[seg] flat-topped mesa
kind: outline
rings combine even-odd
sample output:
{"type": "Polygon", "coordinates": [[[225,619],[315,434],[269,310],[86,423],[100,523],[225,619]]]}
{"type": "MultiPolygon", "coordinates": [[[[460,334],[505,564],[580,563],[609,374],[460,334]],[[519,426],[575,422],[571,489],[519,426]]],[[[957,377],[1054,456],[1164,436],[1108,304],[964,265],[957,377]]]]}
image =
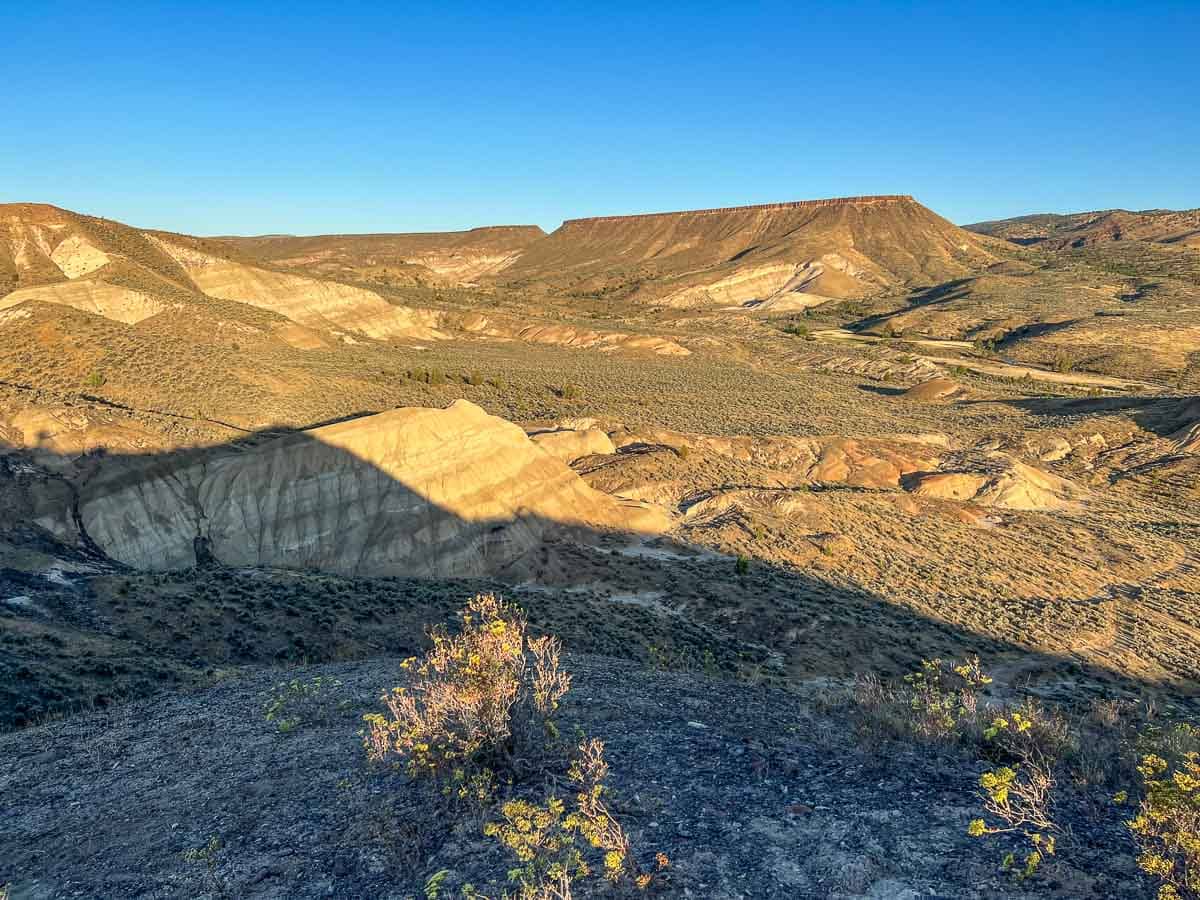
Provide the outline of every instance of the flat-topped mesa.
{"type": "Polygon", "coordinates": [[[521,286],[535,282],[572,294],[630,300],[662,307],[784,310],[811,307],[835,298],[858,298],[968,276],[995,262],[985,239],[964,231],[906,195],[872,195],[645,214],[571,219],[545,238],[532,244],[502,275],[504,281],[521,286]]]}
{"type": "Polygon", "coordinates": [[[852,205],[864,205],[902,201],[915,202],[913,195],[865,195],[845,197],[772,203],[666,212],[588,217],[563,220],[563,226],[595,222],[613,222],[668,217],[696,216],[753,211],[796,209],[852,205]]]}

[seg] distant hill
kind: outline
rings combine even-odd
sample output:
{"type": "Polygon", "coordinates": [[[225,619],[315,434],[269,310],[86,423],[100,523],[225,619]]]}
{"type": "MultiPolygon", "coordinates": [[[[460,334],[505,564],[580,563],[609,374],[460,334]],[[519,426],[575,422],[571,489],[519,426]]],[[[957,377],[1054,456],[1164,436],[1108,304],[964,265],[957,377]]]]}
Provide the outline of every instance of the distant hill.
{"type": "Polygon", "coordinates": [[[437,337],[433,314],[392,304],[373,291],[333,281],[293,274],[260,264],[230,242],[134,228],[114,221],[78,214],[46,204],[0,204],[0,310],[32,301],[69,307],[128,325],[188,315],[187,332],[203,334],[229,330],[251,334],[270,331],[277,340],[308,347],[326,340],[305,330],[318,329],[331,335],[355,334],[368,337],[437,337]],[[197,332],[194,319],[197,314],[206,322],[197,332]]]}
{"type": "Polygon", "coordinates": [[[298,236],[272,235],[253,237],[226,237],[218,239],[261,263],[318,276],[367,280],[390,275],[398,282],[413,281],[464,283],[501,271],[514,263],[526,248],[545,236],[545,231],[534,225],[481,227],[459,232],[298,236]]]}
{"type": "Polygon", "coordinates": [[[1143,211],[1107,210],[1067,214],[1036,214],[965,225],[965,229],[976,233],[1004,239],[1023,245],[1038,245],[1053,249],[1077,248],[1124,240],[1142,241],[1200,249],[1200,209],[1178,211],[1156,209],[1143,211]]]}
{"type": "Polygon", "coordinates": [[[868,296],[912,285],[933,284],[972,273],[996,261],[987,239],[964,231],[907,196],[892,195],[808,201],[657,214],[574,219],[528,248],[521,258],[501,273],[500,280],[512,284],[540,283],[573,293],[621,296],[663,306],[691,307],[772,303],[781,307],[814,305],[826,299],[868,296]]]}

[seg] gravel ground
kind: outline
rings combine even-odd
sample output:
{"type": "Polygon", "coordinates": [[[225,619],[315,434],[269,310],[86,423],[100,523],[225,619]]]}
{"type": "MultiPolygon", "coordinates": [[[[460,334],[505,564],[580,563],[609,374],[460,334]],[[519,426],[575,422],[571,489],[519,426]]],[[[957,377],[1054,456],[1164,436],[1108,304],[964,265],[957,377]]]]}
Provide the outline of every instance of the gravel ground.
{"type": "MultiPolygon", "coordinates": [[[[0,736],[0,885],[9,880],[13,899],[64,897],[421,897],[426,878],[444,869],[449,890],[468,881],[499,897],[511,858],[473,822],[431,815],[424,794],[399,774],[367,766],[357,733],[360,714],[375,708],[379,691],[398,682],[396,659],[265,671],[197,692],[166,695],[0,736]],[[303,722],[286,734],[264,720],[263,703],[279,679],[318,677],[331,679],[303,722]],[[208,865],[182,856],[216,837],[221,845],[208,865]]],[[[665,851],[672,866],[652,894],[695,898],[1148,897],[1152,893],[1136,877],[1132,848],[1112,814],[1069,813],[1072,831],[1059,856],[1036,881],[1015,887],[996,865],[1005,847],[966,837],[978,764],[919,748],[856,746],[844,725],[809,714],[796,695],[688,674],[654,673],[603,657],[571,656],[567,662],[576,682],[563,707],[563,722],[605,740],[615,804],[644,863],[665,851]]]]}

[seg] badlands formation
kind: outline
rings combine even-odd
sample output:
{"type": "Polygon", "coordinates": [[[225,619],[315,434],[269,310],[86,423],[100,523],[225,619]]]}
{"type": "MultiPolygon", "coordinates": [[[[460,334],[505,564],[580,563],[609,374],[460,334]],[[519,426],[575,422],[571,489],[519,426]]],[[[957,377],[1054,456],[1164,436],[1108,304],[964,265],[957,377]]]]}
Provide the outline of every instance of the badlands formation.
{"type": "MultiPolygon", "coordinates": [[[[189,877],[181,854],[220,833],[231,840],[210,868],[236,896],[420,894],[442,868],[455,885],[503,865],[464,833],[410,834],[352,801],[334,810],[329,786],[368,778],[339,756],[400,657],[426,649],[425,626],[447,622],[473,591],[502,591],[575,655],[582,693],[568,713],[610,742],[622,782],[640,836],[672,857],[667,896],[997,896],[1010,882],[967,831],[979,772],[977,760],[895,744],[892,728],[844,705],[875,683],[897,686],[925,660],[975,657],[996,678],[985,703],[1020,697],[1079,715],[1193,716],[1200,700],[1200,268],[1187,213],[1091,214],[960,228],[903,194],[566,221],[550,234],[526,225],[441,234],[201,237],[147,229],[37,204],[0,205],[0,725],[9,730],[0,781],[17,814],[0,822],[0,875],[31,896],[176,896],[189,877]],[[282,667],[319,664],[348,694],[293,737],[262,729],[263,699],[282,667]],[[188,803],[146,786],[144,823],[116,804],[125,770],[92,767],[143,743],[137,771],[188,770],[188,803]],[[260,748],[265,769],[237,784],[247,815],[225,816],[229,748],[192,736],[199,721],[260,748]],[[69,781],[30,781],[36,755],[62,760],[69,781]],[[91,815],[97,841],[62,841],[83,819],[91,815]],[[674,767],[668,778],[646,764],[647,754],[674,767]],[[130,863],[130,833],[148,851],[130,863]],[[304,862],[276,864],[299,845],[304,862]]],[[[1054,870],[1058,896],[1146,896],[1120,809],[1073,793],[1062,803],[1073,849],[1054,870]]]]}
{"type": "Polygon", "coordinates": [[[76,541],[83,536],[115,561],[143,570],[184,569],[200,564],[308,568],[348,575],[442,577],[491,575],[506,571],[556,536],[577,530],[661,533],[667,518],[635,503],[622,503],[585,485],[562,461],[539,449],[519,427],[492,416],[463,399],[442,410],[422,408],[400,409],[273,439],[249,449],[184,453],[174,458],[121,461],[90,476],[68,514],[42,521],[61,540],[76,541]]]}

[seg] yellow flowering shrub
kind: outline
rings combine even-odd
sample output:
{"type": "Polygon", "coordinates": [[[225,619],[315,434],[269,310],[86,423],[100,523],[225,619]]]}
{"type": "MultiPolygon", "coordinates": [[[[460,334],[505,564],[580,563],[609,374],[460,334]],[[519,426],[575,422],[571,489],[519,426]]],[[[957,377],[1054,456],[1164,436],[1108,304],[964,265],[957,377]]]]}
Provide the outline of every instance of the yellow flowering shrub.
{"type": "Polygon", "coordinates": [[[942,738],[954,732],[961,720],[974,716],[978,705],[978,692],[993,680],[982,672],[978,658],[973,656],[953,666],[940,659],[923,660],[920,670],[905,676],[904,680],[908,687],[908,705],[911,712],[911,726],[916,735],[927,738],[942,738]]]}
{"type": "Polygon", "coordinates": [[[401,665],[412,677],[411,684],[386,692],[381,699],[387,711],[365,715],[364,741],[369,757],[376,762],[397,756],[414,777],[430,777],[441,785],[443,794],[466,801],[490,794],[489,784],[496,773],[511,781],[529,773],[557,732],[551,719],[570,683],[570,676],[559,668],[560,644],[554,637],[530,637],[524,616],[518,608],[489,593],[473,597],[461,614],[461,632],[451,635],[443,627],[431,630],[432,647],[423,657],[406,659],[401,665]]]}
{"type": "Polygon", "coordinates": [[[1061,715],[1045,710],[1034,698],[1027,698],[1018,705],[998,708],[989,725],[983,728],[982,737],[989,745],[989,756],[1009,763],[984,772],[979,779],[980,796],[991,823],[983,818],[972,819],[967,833],[975,837],[1014,833],[1022,835],[1027,845],[1023,863],[1018,866],[1015,853],[1005,854],[1002,865],[1020,881],[1032,877],[1046,859],[1057,852],[1057,836],[1062,830],[1052,815],[1056,789],[1055,764],[1067,741],[1068,727],[1061,715]]]}
{"type": "MultiPolygon", "coordinates": [[[[592,739],[581,742],[567,776],[576,789],[574,808],[568,811],[565,801],[552,794],[543,805],[519,799],[509,801],[500,806],[501,820],[487,823],[484,833],[494,837],[513,853],[519,864],[507,873],[510,880],[516,883],[520,900],[568,900],[572,895],[572,883],[595,872],[588,855],[599,859],[599,872],[612,886],[624,884],[645,890],[654,876],[640,870],[630,853],[630,844],[624,829],[612,814],[604,798],[608,770],[602,741],[592,739]]],[[[656,870],[661,872],[670,865],[666,855],[660,852],[655,857],[656,870]]]]}
{"type": "Polygon", "coordinates": [[[1142,871],[1160,880],[1159,900],[1195,900],[1200,897],[1200,752],[1186,751],[1174,766],[1156,753],[1144,755],[1139,766],[1144,794],[1137,813],[1127,824],[1141,847],[1138,864],[1142,871]]]}

